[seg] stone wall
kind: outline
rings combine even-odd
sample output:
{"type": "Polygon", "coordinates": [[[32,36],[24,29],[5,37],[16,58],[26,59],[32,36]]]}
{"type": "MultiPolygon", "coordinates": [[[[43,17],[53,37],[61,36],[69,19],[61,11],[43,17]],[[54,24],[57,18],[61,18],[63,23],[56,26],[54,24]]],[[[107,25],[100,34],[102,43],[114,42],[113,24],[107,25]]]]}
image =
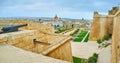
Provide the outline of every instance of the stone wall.
{"type": "MultiPolygon", "coordinates": [[[[47,49],[47,54],[44,55],[48,56],[59,59],[66,60],[70,62],[73,62],[72,59],[71,55],[72,57],[71,49],[71,44],[69,39],[68,41],[64,43],[58,47],[57,47],[53,49],[51,50],[53,51],[49,51],[49,53],[47,49]],[[68,52],[69,52],[69,53],[68,54],[68,52]]],[[[55,47],[55,46],[54,45],[54,47],[55,47]]],[[[43,54],[44,54],[44,53],[43,52],[43,54]]]]}
{"type": "Polygon", "coordinates": [[[99,38],[100,29],[100,25],[99,18],[94,18],[93,22],[92,22],[90,34],[89,40],[97,40],[95,39],[99,38]]]}
{"type": "Polygon", "coordinates": [[[111,61],[112,59],[111,63],[120,63],[120,11],[118,11],[115,16],[114,19],[113,33],[112,40],[112,54],[111,57],[112,55],[111,61]]]}
{"type": "Polygon", "coordinates": [[[16,31],[17,32],[3,33],[3,34],[0,34],[0,43],[5,43],[5,44],[9,44],[22,49],[27,50],[27,51],[30,51],[35,53],[42,54],[42,52],[46,51],[47,49],[51,49],[51,53],[53,52],[54,53],[54,52],[59,52],[59,53],[55,53],[56,55],[47,55],[47,54],[50,54],[50,53],[47,53],[46,55],[54,58],[61,59],[61,60],[69,61],[69,62],[72,62],[71,45],[70,45],[70,41],[69,41],[71,37],[68,36],[60,35],[54,33],[54,29],[52,27],[49,27],[38,23],[35,23],[35,22],[29,22],[29,21],[2,21],[0,22],[1,28],[6,25],[19,25],[19,24],[28,24],[28,26],[23,27],[19,28],[20,31],[16,31]],[[36,43],[34,41],[35,38],[37,41],[44,42],[44,43],[50,43],[47,45],[41,43],[36,43]],[[55,47],[54,49],[51,49],[51,48],[55,47]],[[66,50],[67,52],[63,51],[66,50]],[[56,47],[56,45],[59,45],[56,47]],[[62,56],[61,54],[63,54],[62,56]],[[61,54],[58,54],[61,53],[61,54]],[[51,44],[49,45],[49,44],[51,44]],[[64,48],[64,47],[66,47],[64,48]],[[67,55],[65,56],[65,55],[67,55]],[[59,58],[58,58],[59,57],[59,58]]]}
{"type": "Polygon", "coordinates": [[[106,16],[108,15],[101,15],[95,12],[94,14],[94,18],[92,23],[90,35],[89,40],[97,40],[105,36],[105,35],[109,35],[112,34],[113,28],[113,17],[115,16],[111,15],[106,16]]]}
{"type": "Polygon", "coordinates": [[[112,35],[112,45],[111,49],[112,47],[111,55],[112,53],[111,57],[112,55],[111,59],[111,63],[120,63],[120,9],[117,7],[113,7],[113,9],[109,11],[109,15],[103,16],[105,15],[101,15],[96,12],[94,14],[94,19],[92,25],[89,39],[92,40],[96,40],[101,38],[105,35],[112,35]]]}
{"type": "Polygon", "coordinates": [[[56,49],[56,50],[52,49],[51,51],[53,52],[57,50],[58,51],[56,52],[60,52],[55,54],[57,55],[55,56],[50,55],[50,57],[51,57],[59,59],[64,60],[71,62],[72,62],[72,61],[71,57],[72,58],[70,41],[67,41],[71,39],[70,38],[69,36],[60,35],[56,34],[52,34],[41,32],[38,30],[24,30],[22,31],[8,33],[0,34],[0,43],[4,43],[9,44],[22,49],[36,53],[40,54],[47,49],[51,48],[57,45],[58,44],[60,45],[54,49],[56,49]],[[50,45],[46,45],[39,43],[34,43],[34,41],[32,40],[37,39],[37,41],[43,42],[46,43],[50,43],[50,45]],[[65,56],[58,53],[67,54],[65,57],[63,57],[65,56]],[[58,58],[58,57],[62,57],[63,58],[58,58]],[[63,51],[65,50],[68,52],[63,51]],[[63,48],[66,47],[68,48],[63,48]],[[64,45],[65,44],[67,45],[64,45]],[[64,47],[61,47],[62,46],[64,47]]]}

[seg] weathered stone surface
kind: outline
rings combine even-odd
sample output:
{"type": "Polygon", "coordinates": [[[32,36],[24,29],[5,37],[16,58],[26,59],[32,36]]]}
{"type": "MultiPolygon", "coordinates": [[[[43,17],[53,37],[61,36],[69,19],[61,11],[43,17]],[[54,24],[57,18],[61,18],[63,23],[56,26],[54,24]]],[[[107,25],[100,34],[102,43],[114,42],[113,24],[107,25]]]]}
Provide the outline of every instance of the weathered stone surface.
{"type": "Polygon", "coordinates": [[[97,14],[95,12],[93,22],[92,23],[90,35],[89,39],[92,40],[96,40],[101,38],[105,36],[105,35],[109,35],[112,34],[113,28],[113,17],[115,16],[112,15],[108,16],[97,14]]]}
{"type": "Polygon", "coordinates": [[[26,24],[27,22],[28,26],[20,28],[21,29],[18,29],[22,31],[12,32],[8,33],[0,34],[0,41],[1,39],[0,43],[4,43],[12,45],[25,50],[40,54],[42,52],[49,48],[53,47],[58,44],[60,44],[57,48],[55,48],[56,50],[51,50],[53,51],[51,52],[54,53],[57,50],[57,53],[58,52],[63,53],[68,55],[64,56],[66,55],[61,55],[58,53],[55,54],[59,56],[56,56],[50,55],[50,57],[55,57],[53,58],[61,57],[63,57],[58,59],[69,61],[72,62],[72,57],[71,50],[70,46],[66,49],[63,48],[66,47],[69,45],[70,45],[70,37],[69,36],[59,35],[54,33],[54,29],[52,27],[48,27],[44,25],[38,23],[23,21],[12,21],[14,22],[6,21],[2,21],[4,22],[0,22],[0,24],[4,24],[6,25],[10,23],[12,23],[12,25],[22,24],[26,24]],[[38,41],[46,43],[50,43],[50,45],[44,45],[40,43],[36,43],[32,40],[36,39],[38,41]],[[64,52],[64,50],[68,50],[70,52],[64,52]],[[61,42],[62,42],[65,44],[61,44],[61,42]],[[57,49],[63,50],[61,51],[58,50],[57,49]]]}
{"type": "Polygon", "coordinates": [[[101,15],[96,12],[94,14],[94,19],[92,25],[91,31],[89,39],[92,40],[96,40],[101,38],[105,35],[112,35],[112,48],[111,46],[112,50],[111,53],[112,51],[111,55],[112,53],[111,57],[112,55],[111,59],[111,63],[120,63],[120,25],[119,27],[120,23],[120,9],[118,7],[114,7],[113,9],[109,11],[109,15],[105,16],[101,15]]]}
{"type": "MultiPolygon", "coordinates": [[[[70,47],[66,46],[70,44],[70,41],[66,41],[70,39],[68,36],[60,35],[52,34],[42,33],[41,31],[41,33],[37,30],[24,30],[26,31],[22,31],[9,33],[2,34],[1,38],[0,36],[1,41],[4,41],[4,43],[12,45],[23,49],[29,51],[37,53],[40,53],[45,50],[51,47],[54,47],[55,45],[60,43],[62,42],[65,44],[61,44],[56,48],[57,52],[60,52],[58,53],[56,53],[59,57],[63,57],[58,59],[60,59],[68,61],[72,61],[71,47],[70,49],[71,46],[68,46],[70,47]],[[46,43],[50,43],[52,45],[44,45],[37,43],[32,42],[34,41],[32,40],[37,39],[37,41],[46,42],[46,43]],[[65,48],[66,47],[69,47],[65,50],[70,51],[68,52],[64,52],[65,48]],[[66,53],[65,54],[68,56],[62,55],[59,54],[59,53],[66,53]],[[60,51],[57,49],[60,49],[64,51],[60,51]],[[60,46],[64,45],[63,46],[63,47],[60,46]],[[5,41],[6,40],[8,41],[5,41]]],[[[58,58],[56,56],[50,55],[50,57],[58,58]]],[[[53,53],[55,50],[52,50],[53,53]]]]}
{"type": "Polygon", "coordinates": [[[120,11],[118,11],[119,13],[117,13],[114,19],[114,24],[113,28],[114,32],[113,30],[112,42],[113,40],[112,45],[112,63],[119,63],[120,61],[120,25],[119,27],[120,24],[120,11]]]}
{"type": "Polygon", "coordinates": [[[40,54],[33,53],[28,51],[23,50],[19,48],[17,48],[13,46],[6,44],[0,44],[0,63],[71,63],[66,61],[55,59],[50,57],[44,56],[40,54]]]}
{"type": "Polygon", "coordinates": [[[99,38],[100,32],[100,23],[99,19],[101,19],[97,17],[95,18],[94,19],[92,23],[90,34],[89,40],[95,40],[99,38]]]}

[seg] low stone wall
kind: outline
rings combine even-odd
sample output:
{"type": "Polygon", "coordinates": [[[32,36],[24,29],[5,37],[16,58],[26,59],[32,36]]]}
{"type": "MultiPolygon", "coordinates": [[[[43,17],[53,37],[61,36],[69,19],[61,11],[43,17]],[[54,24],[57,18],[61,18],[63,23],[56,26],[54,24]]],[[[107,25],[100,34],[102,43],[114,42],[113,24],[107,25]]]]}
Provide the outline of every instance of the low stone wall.
{"type": "Polygon", "coordinates": [[[72,57],[71,47],[71,43],[70,40],[66,39],[68,40],[65,42],[64,41],[58,44],[57,44],[54,46],[42,52],[42,54],[47,56],[59,59],[64,60],[66,60],[70,62],[73,62],[72,57]]]}
{"type": "Polygon", "coordinates": [[[59,46],[58,46],[54,49],[50,50],[52,51],[51,53],[47,53],[46,55],[51,57],[59,59],[64,60],[71,62],[72,62],[72,58],[71,49],[70,40],[69,42],[70,38],[71,37],[62,35],[55,34],[51,34],[39,31],[40,30],[25,30],[21,31],[8,33],[0,34],[0,43],[4,43],[12,45],[25,50],[40,54],[44,51],[50,48],[52,48],[59,44],[59,46]],[[38,42],[39,41],[47,43],[50,43],[50,45],[45,45],[38,43],[34,43],[33,39],[34,40],[35,38],[38,42]]]}
{"type": "Polygon", "coordinates": [[[0,21],[0,28],[4,27],[3,26],[16,25],[25,24],[29,24],[27,26],[19,28],[19,30],[37,30],[48,33],[54,33],[54,28],[50,26],[49,27],[45,25],[38,23],[29,21],[19,20],[17,21],[0,21]]]}

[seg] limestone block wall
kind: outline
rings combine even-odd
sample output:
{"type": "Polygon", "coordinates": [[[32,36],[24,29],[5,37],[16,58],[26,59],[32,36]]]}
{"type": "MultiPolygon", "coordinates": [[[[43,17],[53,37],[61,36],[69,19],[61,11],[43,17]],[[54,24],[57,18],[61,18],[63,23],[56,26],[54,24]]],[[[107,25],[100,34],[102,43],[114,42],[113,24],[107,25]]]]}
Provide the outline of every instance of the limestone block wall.
{"type": "Polygon", "coordinates": [[[106,16],[104,15],[96,14],[98,15],[94,15],[94,19],[92,23],[90,34],[89,40],[96,40],[101,38],[105,36],[106,35],[112,34],[113,28],[113,15],[106,16]]]}
{"type": "Polygon", "coordinates": [[[107,29],[105,28],[107,28],[106,24],[107,26],[106,21],[107,18],[105,17],[101,17],[100,20],[100,33],[99,38],[101,38],[105,35],[107,34],[107,29]]]}
{"type": "Polygon", "coordinates": [[[52,34],[41,32],[38,30],[24,30],[22,31],[8,33],[0,34],[0,43],[4,43],[12,45],[25,50],[40,54],[44,51],[57,45],[58,44],[60,45],[58,46],[54,49],[50,50],[53,52],[58,52],[60,53],[56,53],[56,56],[52,55],[49,56],[55,58],[59,59],[64,60],[71,62],[72,61],[71,57],[72,58],[70,41],[67,41],[71,39],[70,38],[69,36],[60,35],[56,34],[52,34]],[[33,39],[37,39],[37,41],[46,42],[44,43],[49,43],[52,45],[45,45],[37,43],[35,43],[34,44],[33,39]],[[64,51],[66,50],[67,52],[64,51]],[[63,45],[64,44],[66,45],[63,45]],[[64,47],[61,47],[62,46],[64,47]],[[65,47],[67,48],[64,48],[65,47]]]}
{"type": "Polygon", "coordinates": [[[113,17],[115,16],[111,15],[109,15],[105,17],[101,17],[100,23],[101,22],[103,22],[99,25],[101,26],[100,34],[100,38],[104,37],[106,35],[110,35],[111,34],[112,36],[113,26],[113,17]]]}
{"type": "Polygon", "coordinates": [[[100,32],[100,18],[99,17],[95,17],[93,20],[93,21],[91,25],[90,35],[89,40],[95,40],[99,38],[100,32]]]}
{"type": "Polygon", "coordinates": [[[111,61],[112,59],[111,63],[120,63],[120,11],[118,11],[115,16],[114,19],[113,33],[112,40],[112,54],[111,57],[112,55],[111,61]]]}
{"type": "Polygon", "coordinates": [[[69,61],[69,62],[73,62],[72,59],[71,46],[70,40],[66,41],[68,42],[62,43],[61,44],[63,45],[58,46],[54,46],[54,47],[48,50],[44,51],[43,50],[43,55],[44,55],[55,58],[69,61]],[[51,49],[52,49],[52,50],[51,51],[51,49]],[[69,52],[69,53],[68,54],[68,52],[69,52]]]}
{"type": "Polygon", "coordinates": [[[112,34],[113,32],[113,28],[114,22],[113,24],[114,18],[114,16],[113,15],[109,15],[106,20],[106,24],[107,28],[106,26],[107,32],[108,34],[112,34]]]}

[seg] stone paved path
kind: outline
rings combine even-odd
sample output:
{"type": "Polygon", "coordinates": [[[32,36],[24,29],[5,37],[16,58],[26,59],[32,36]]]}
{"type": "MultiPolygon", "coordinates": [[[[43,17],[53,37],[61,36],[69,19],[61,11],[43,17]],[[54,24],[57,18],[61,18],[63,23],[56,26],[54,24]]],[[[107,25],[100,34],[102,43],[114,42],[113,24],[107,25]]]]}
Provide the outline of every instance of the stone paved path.
{"type": "Polygon", "coordinates": [[[108,46],[108,47],[101,51],[99,54],[98,62],[96,63],[110,63],[111,61],[111,46],[108,46]]]}
{"type": "Polygon", "coordinates": [[[97,42],[95,41],[90,41],[88,42],[71,42],[72,48],[72,55],[77,57],[82,58],[88,59],[89,57],[93,55],[93,53],[98,53],[99,55],[98,62],[96,63],[110,63],[111,59],[111,46],[106,47],[108,48],[99,49],[98,46],[97,42]]]}
{"type": "Polygon", "coordinates": [[[98,44],[97,43],[93,41],[94,42],[71,42],[72,48],[72,52],[73,56],[75,56],[81,58],[86,58],[86,59],[90,57],[91,55],[92,57],[92,54],[98,50],[98,46],[97,48],[98,44]]]}
{"type": "Polygon", "coordinates": [[[28,51],[23,50],[19,48],[17,48],[13,46],[5,44],[0,44],[0,63],[69,63],[69,62],[56,59],[50,57],[44,56],[40,54],[33,53],[28,51]]]}

